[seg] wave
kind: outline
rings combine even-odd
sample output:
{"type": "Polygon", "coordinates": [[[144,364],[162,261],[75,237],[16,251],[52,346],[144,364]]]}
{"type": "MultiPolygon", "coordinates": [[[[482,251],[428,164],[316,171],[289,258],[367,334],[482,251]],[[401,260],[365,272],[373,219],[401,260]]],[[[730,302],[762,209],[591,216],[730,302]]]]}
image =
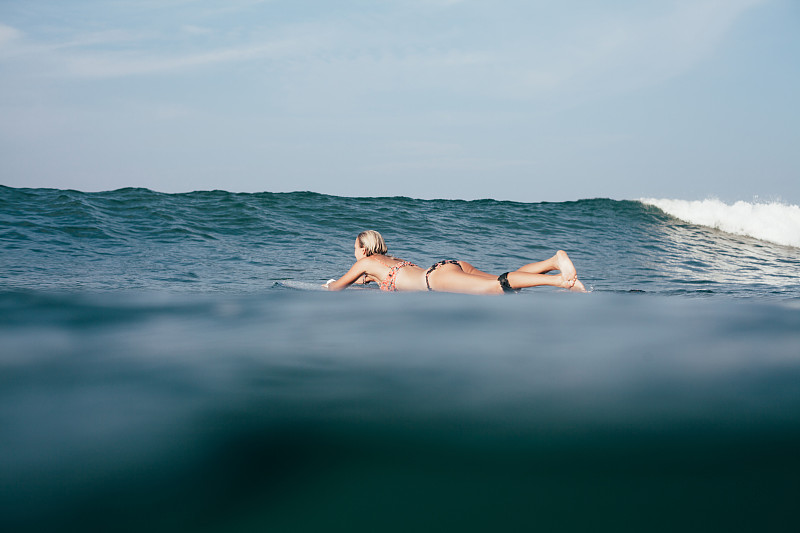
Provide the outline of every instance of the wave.
{"type": "Polygon", "coordinates": [[[715,199],[708,199],[700,201],[692,201],[668,199],[639,199],[643,204],[655,206],[670,215],[686,222],[710,227],[734,234],[752,237],[761,240],[787,246],[800,247],[800,207],[776,202],[768,203],[754,203],[739,201],[731,205],[715,199]]]}

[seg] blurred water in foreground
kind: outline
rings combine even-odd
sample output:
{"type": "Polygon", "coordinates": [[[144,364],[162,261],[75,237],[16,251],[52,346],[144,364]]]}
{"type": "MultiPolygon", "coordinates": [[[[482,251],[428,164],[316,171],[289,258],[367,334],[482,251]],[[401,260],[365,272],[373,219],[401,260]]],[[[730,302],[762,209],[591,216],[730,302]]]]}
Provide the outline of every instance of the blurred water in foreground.
{"type": "Polygon", "coordinates": [[[794,531],[800,481],[800,307],[793,301],[779,303],[604,293],[582,295],[553,291],[505,297],[475,297],[439,294],[386,294],[364,289],[335,294],[275,289],[246,295],[123,293],[0,292],[0,530],[230,531],[591,530],[627,531],[728,530],[794,531]]]}

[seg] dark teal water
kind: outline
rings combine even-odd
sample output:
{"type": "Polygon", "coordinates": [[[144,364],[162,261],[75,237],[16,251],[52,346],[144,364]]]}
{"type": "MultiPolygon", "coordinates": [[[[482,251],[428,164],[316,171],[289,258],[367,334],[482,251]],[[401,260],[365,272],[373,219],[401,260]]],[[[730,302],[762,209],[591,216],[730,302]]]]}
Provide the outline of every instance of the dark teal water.
{"type": "Polygon", "coordinates": [[[105,530],[192,531],[676,530],[795,531],[800,490],[800,254],[797,249],[686,224],[643,204],[599,199],[550,204],[340,198],[309,193],[237,194],[218,192],[166,195],[139,189],[89,194],[71,191],[0,189],[0,528],[5,531],[105,530]],[[288,281],[316,283],[339,275],[351,266],[354,234],[365,227],[381,230],[395,255],[423,264],[455,256],[497,273],[566,248],[592,294],[582,295],[548,289],[529,289],[514,297],[477,297],[429,293],[387,294],[365,289],[333,293],[290,289],[288,281]]]}

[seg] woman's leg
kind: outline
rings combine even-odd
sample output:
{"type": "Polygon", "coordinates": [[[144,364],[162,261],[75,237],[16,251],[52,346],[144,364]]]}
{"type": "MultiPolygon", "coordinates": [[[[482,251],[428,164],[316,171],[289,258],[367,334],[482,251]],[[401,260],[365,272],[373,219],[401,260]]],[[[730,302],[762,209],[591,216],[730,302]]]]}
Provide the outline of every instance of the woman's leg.
{"type": "Polygon", "coordinates": [[[515,283],[526,283],[534,280],[531,278],[520,277],[519,274],[546,275],[543,273],[558,270],[560,273],[560,277],[563,282],[562,286],[574,291],[582,292],[586,292],[586,289],[578,278],[578,274],[572,261],[564,250],[559,250],[554,256],[547,260],[525,265],[515,271],[508,274],[508,281],[512,288],[519,289],[523,287],[533,287],[533,285],[518,285],[515,283]]]}
{"type": "MultiPolygon", "coordinates": [[[[561,270],[561,266],[560,262],[562,257],[565,259],[564,264],[572,265],[571,261],[564,250],[559,250],[555,255],[548,259],[541,261],[531,263],[521,266],[517,271],[532,273],[541,274],[557,270],[561,270]]],[[[574,271],[574,266],[571,267],[574,271]]]]}
{"type": "MultiPolygon", "coordinates": [[[[559,250],[555,255],[548,259],[524,265],[515,271],[509,274],[508,278],[510,285],[514,288],[519,288],[546,285],[560,286],[582,292],[586,290],[583,285],[578,279],[575,267],[568,255],[563,250],[559,250]],[[562,279],[565,283],[560,284],[555,280],[547,280],[540,278],[533,278],[524,276],[510,275],[513,274],[537,274],[542,275],[553,271],[559,271],[561,276],[553,276],[562,279]]],[[[495,277],[490,274],[482,272],[467,263],[465,264],[470,267],[482,275],[489,277],[495,277]]],[[[462,266],[466,262],[461,262],[462,266]]],[[[466,268],[466,272],[471,273],[466,268]]]]}
{"type": "MultiPolygon", "coordinates": [[[[483,273],[477,275],[466,272],[456,265],[449,264],[438,267],[429,277],[429,282],[432,289],[438,292],[448,292],[472,294],[499,294],[504,293],[497,277],[483,273]]],[[[513,288],[519,288],[539,286],[552,286],[566,288],[571,288],[574,283],[570,280],[566,280],[560,275],[536,274],[532,273],[515,271],[508,274],[508,281],[513,288]]]]}
{"type": "MultiPolygon", "coordinates": [[[[546,260],[530,263],[518,268],[517,271],[523,272],[540,274],[550,272],[555,270],[559,270],[558,259],[558,253],[552,257],[546,260]]],[[[497,276],[480,270],[469,263],[459,259],[459,263],[461,266],[463,271],[469,274],[496,279],[497,276]]]]}
{"type": "MultiPolygon", "coordinates": [[[[585,292],[583,284],[578,280],[576,268],[564,250],[560,250],[549,259],[524,265],[515,271],[509,273],[507,278],[511,287],[516,289],[539,286],[552,286],[566,288],[574,291],[585,292]],[[545,273],[558,270],[560,275],[550,275],[545,273]]],[[[503,293],[497,276],[482,271],[465,261],[459,261],[459,266],[451,264],[443,265],[430,274],[429,280],[434,291],[476,294],[503,293]],[[438,275],[440,272],[447,275],[438,275]]]]}
{"type": "Polygon", "coordinates": [[[558,275],[542,274],[515,271],[508,273],[507,278],[509,285],[514,289],[539,286],[552,286],[570,289],[572,290],[583,291],[583,285],[575,278],[574,280],[565,278],[563,273],[558,275]]]}
{"type": "MultiPolygon", "coordinates": [[[[538,274],[542,274],[557,270],[561,271],[566,270],[569,278],[576,276],[575,268],[568,256],[563,250],[559,250],[555,255],[548,259],[542,261],[534,262],[524,265],[516,270],[518,272],[524,272],[538,274]]],[[[469,274],[497,279],[495,275],[481,271],[466,261],[459,261],[463,271],[469,274]]]]}
{"type": "Polygon", "coordinates": [[[497,276],[489,273],[484,272],[478,269],[469,263],[465,261],[459,260],[459,264],[464,272],[471,275],[478,276],[491,279],[497,279],[497,276]]]}
{"type": "MultiPolygon", "coordinates": [[[[436,292],[447,292],[469,294],[498,294],[503,292],[496,277],[473,268],[468,273],[457,265],[447,264],[439,267],[428,275],[428,281],[431,289],[436,292]]],[[[466,267],[472,267],[467,262],[466,267]]],[[[459,264],[465,264],[461,260],[459,264]]]]}
{"type": "Polygon", "coordinates": [[[528,264],[521,267],[516,272],[522,272],[540,274],[556,270],[560,272],[562,278],[571,284],[570,287],[574,290],[585,291],[583,284],[578,280],[576,270],[571,260],[563,250],[559,250],[554,256],[547,260],[528,264]]]}

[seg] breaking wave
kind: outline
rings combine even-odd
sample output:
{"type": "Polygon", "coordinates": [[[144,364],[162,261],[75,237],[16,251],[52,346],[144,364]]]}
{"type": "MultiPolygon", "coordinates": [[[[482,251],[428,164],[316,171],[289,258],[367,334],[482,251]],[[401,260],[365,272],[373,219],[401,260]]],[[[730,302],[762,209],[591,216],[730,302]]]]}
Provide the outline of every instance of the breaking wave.
{"type": "Polygon", "coordinates": [[[800,207],[776,202],[768,203],[755,203],[739,201],[731,205],[715,199],[708,199],[700,201],[692,201],[669,199],[640,199],[643,204],[655,206],[672,216],[689,223],[711,227],[730,233],[746,236],[786,246],[800,247],[800,207]]]}

